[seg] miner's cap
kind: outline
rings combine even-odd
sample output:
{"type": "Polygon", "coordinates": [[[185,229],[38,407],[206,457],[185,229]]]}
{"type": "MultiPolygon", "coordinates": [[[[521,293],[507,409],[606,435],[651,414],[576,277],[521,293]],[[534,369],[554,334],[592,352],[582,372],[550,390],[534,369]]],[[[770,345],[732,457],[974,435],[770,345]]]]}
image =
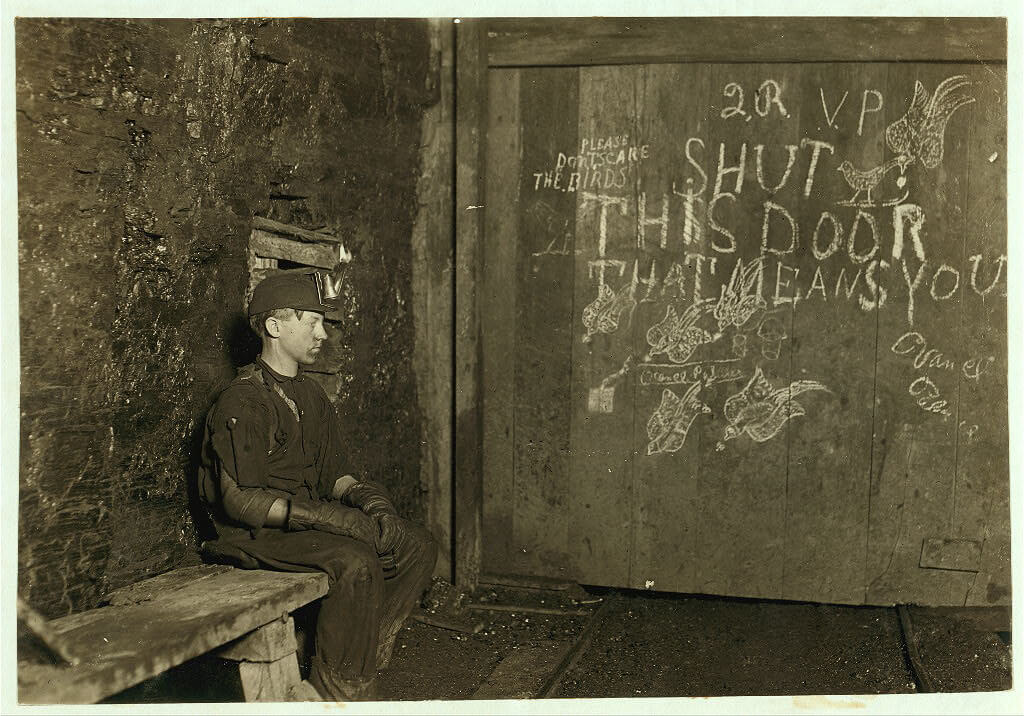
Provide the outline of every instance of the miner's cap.
{"type": "Polygon", "coordinates": [[[247,312],[250,317],[275,309],[288,308],[326,313],[336,309],[329,299],[323,297],[323,281],[318,272],[278,274],[266,278],[255,287],[247,312]]]}

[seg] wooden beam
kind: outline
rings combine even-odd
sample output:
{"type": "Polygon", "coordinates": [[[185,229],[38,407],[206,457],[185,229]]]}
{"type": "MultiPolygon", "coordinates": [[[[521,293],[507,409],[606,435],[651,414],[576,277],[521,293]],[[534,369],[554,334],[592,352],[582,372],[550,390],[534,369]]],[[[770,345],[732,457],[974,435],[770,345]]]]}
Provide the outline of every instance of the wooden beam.
{"type": "Polygon", "coordinates": [[[481,565],[482,459],[481,441],[482,431],[481,403],[480,318],[478,291],[480,274],[481,239],[484,197],[481,182],[484,172],[481,147],[486,105],[486,63],[483,54],[482,21],[468,20],[458,25],[456,40],[456,183],[455,219],[456,235],[454,416],[455,480],[454,522],[455,526],[455,584],[470,591],[476,586],[481,565]]]}
{"type": "Polygon", "coordinates": [[[336,245],[303,242],[281,237],[259,229],[253,229],[250,241],[250,247],[258,258],[282,259],[305,265],[331,270],[340,261],[336,245]]]}
{"type": "Polygon", "coordinates": [[[259,216],[253,216],[253,224],[254,228],[286,236],[290,236],[299,240],[306,242],[318,243],[325,242],[337,244],[342,243],[342,238],[318,232],[314,232],[303,228],[279,222],[259,216]]]}
{"type": "Polygon", "coordinates": [[[489,66],[585,65],[684,62],[750,62],[865,61],[878,62],[909,61],[1006,62],[1006,18],[876,17],[717,17],[669,18],[646,17],[642,18],[575,18],[501,19],[488,21],[487,57],[489,66]]]}
{"type": "Polygon", "coordinates": [[[935,685],[928,673],[921,655],[908,608],[900,603],[897,608],[904,642],[914,678],[917,683],[919,692],[932,693],[936,691],[935,685]]]}
{"type": "Polygon", "coordinates": [[[417,185],[418,210],[412,233],[412,297],[414,324],[413,368],[423,429],[420,466],[420,483],[425,492],[426,526],[444,549],[438,555],[435,575],[452,581],[452,521],[453,471],[452,457],[453,386],[454,204],[454,23],[436,17],[428,21],[431,41],[432,62],[430,76],[437,78],[439,100],[425,112],[421,128],[420,176],[417,185]]]}
{"type": "Polygon", "coordinates": [[[503,658],[484,682],[470,698],[477,700],[514,699],[535,699],[554,675],[573,645],[572,641],[549,639],[518,648],[503,658]]]}

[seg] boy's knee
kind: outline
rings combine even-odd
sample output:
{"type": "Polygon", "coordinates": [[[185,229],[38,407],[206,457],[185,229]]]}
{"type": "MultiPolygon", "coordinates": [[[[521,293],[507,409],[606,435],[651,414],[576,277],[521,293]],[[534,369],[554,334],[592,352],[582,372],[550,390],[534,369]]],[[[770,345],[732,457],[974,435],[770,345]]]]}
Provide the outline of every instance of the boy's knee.
{"type": "Polygon", "coordinates": [[[342,581],[350,584],[356,588],[368,588],[377,580],[379,569],[377,555],[373,549],[361,544],[351,546],[331,560],[331,571],[338,581],[342,581]]]}

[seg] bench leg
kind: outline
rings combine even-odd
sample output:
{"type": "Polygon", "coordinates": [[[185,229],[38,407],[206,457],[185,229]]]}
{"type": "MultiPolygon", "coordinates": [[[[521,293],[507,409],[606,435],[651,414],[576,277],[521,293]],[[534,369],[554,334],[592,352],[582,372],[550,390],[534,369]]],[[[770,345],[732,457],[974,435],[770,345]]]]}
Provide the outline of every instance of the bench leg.
{"type": "Polygon", "coordinates": [[[296,657],[294,653],[289,656],[270,663],[252,662],[239,662],[238,667],[245,702],[287,701],[292,698],[294,690],[301,681],[296,657]]]}
{"type": "Polygon", "coordinates": [[[246,702],[261,701],[287,701],[300,682],[296,650],[294,621],[290,616],[286,620],[279,620],[266,625],[219,650],[218,656],[237,663],[244,698],[246,702]]]}

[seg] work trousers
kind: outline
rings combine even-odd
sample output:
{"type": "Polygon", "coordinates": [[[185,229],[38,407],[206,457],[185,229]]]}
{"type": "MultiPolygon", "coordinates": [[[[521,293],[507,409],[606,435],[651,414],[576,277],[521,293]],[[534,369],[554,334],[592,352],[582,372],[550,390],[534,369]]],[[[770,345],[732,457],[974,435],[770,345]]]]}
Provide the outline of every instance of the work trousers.
{"type": "Polygon", "coordinates": [[[264,529],[258,539],[239,547],[267,566],[285,571],[323,571],[328,575],[330,587],[320,606],[316,629],[315,647],[310,680],[321,694],[343,700],[351,697],[353,689],[373,678],[379,666],[390,657],[390,651],[399,630],[430,581],[438,554],[434,538],[424,528],[403,520],[404,534],[395,550],[397,569],[387,580],[374,548],[354,539],[317,530],[294,532],[264,529]]]}

